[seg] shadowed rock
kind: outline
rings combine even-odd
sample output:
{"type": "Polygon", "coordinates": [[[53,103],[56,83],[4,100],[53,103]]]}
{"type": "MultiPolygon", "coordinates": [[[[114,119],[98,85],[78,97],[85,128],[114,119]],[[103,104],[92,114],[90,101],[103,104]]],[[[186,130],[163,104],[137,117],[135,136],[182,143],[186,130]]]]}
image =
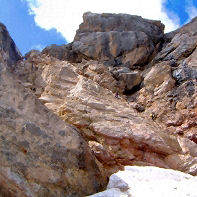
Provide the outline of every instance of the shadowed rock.
{"type": "Polygon", "coordinates": [[[21,60],[21,55],[16,46],[14,42],[11,37],[10,37],[8,32],[5,26],[1,23],[0,24],[0,51],[1,57],[0,55],[1,60],[4,60],[9,66],[14,65],[20,58],[21,60]]]}

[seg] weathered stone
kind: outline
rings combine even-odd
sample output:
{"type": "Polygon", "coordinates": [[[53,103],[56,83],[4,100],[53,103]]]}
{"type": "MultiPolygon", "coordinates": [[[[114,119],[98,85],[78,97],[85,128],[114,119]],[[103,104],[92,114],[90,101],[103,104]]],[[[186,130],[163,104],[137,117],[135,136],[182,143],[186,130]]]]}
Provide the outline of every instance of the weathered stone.
{"type": "MultiPolygon", "coordinates": [[[[75,127],[63,122],[60,118],[45,107],[28,88],[23,86],[18,75],[17,68],[11,69],[6,65],[6,61],[0,60],[5,68],[0,73],[0,196],[11,196],[15,197],[24,196],[85,196],[99,191],[103,189],[106,181],[95,160],[94,156],[86,143],[75,127]]],[[[14,49],[9,47],[5,53],[2,49],[0,53],[3,57],[6,54],[8,63],[16,61],[15,56],[11,53],[5,54],[14,49]]],[[[34,61],[32,60],[39,56],[35,55],[28,57],[29,61],[34,61]]],[[[11,39],[8,36],[8,46],[11,39]]],[[[31,74],[29,72],[26,76],[31,74]]]]}
{"type": "Polygon", "coordinates": [[[21,55],[16,46],[14,42],[11,37],[10,37],[8,32],[5,26],[1,23],[0,24],[0,57],[1,61],[4,61],[7,65],[12,66],[20,59],[21,59],[21,55]]]}
{"type": "MultiPolygon", "coordinates": [[[[168,134],[157,125],[149,118],[139,115],[137,111],[133,109],[133,105],[128,104],[123,98],[121,92],[117,97],[115,93],[119,90],[114,88],[116,81],[111,74],[112,70],[102,65],[95,62],[86,62],[73,65],[66,62],[61,62],[57,59],[52,61],[48,65],[43,62],[48,61],[48,57],[42,56],[42,63],[37,62],[37,67],[42,67],[42,75],[46,85],[40,99],[44,102],[46,106],[60,116],[64,120],[73,124],[79,128],[83,136],[89,141],[89,145],[97,158],[107,170],[109,174],[115,171],[123,165],[132,165],[141,161],[144,165],[154,165],[167,168],[169,167],[164,158],[170,155],[182,155],[182,149],[176,137],[168,134]],[[54,72],[56,74],[54,79],[54,72]]],[[[170,66],[167,70],[165,65],[160,64],[152,68],[163,69],[164,77],[158,83],[158,88],[166,79],[170,78],[170,66]]],[[[121,68],[122,72],[127,72],[129,68],[121,68]]],[[[145,106],[141,112],[145,110],[145,106]]]]}
{"type": "Polygon", "coordinates": [[[44,54],[46,54],[56,58],[60,60],[66,60],[70,62],[74,62],[77,63],[82,61],[82,57],[84,57],[79,55],[81,54],[78,54],[72,50],[72,42],[71,44],[63,45],[59,46],[54,44],[43,49],[42,52],[44,54]]]}
{"type": "Polygon", "coordinates": [[[99,60],[108,61],[106,60],[114,59],[122,55],[122,63],[131,67],[134,65],[142,64],[147,62],[154,49],[154,46],[152,42],[144,32],[130,31],[124,32],[112,31],[109,32],[94,32],[86,34],[82,34],[79,40],[73,42],[72,47],[75,52],[83,54],[87,57],[92,59],[99,60]]]}
{"type": "Polygon", "coordinates": [[[116,67],[111,71],[115,77],[118,81],[123,81],[125,84],[125,90],[130,90],[134,87],[138,85],[142,82],[142,77],[139,71],[132,71],[128,68],[124,67],[116,67]]]}
{"type": "MultiPolygon", "coordinates": [[[[110,175],[127,165],[154,166],[177,169],[195,175],[197,174],[196,144],[197,140],[197,105],[196,72],[197,68],[196,31],[196,19],[189,24],[169,34],[164,43],[163,28],[160,22],[147,20],[140,17],[121,14],[99,14],[85,13],[83,22],[77,32],[74,42],[68,45],[47,47],[42,53],[35,51],[30,51],[23,60],[18,61],[10,70],[6,64],[12,56],[5,51],[0,51],[0,139],[1,143],[0,148],[0,180],[1,184],[0,191],[2,196],[82,196],[91,194],[101,190],[105,184],[105,177],[110,175]],[[72,62],[80,62],[72,64],[62,60],[68,60],[72,62]]],[[[123,188],[111,189],[112,195],[116,190],[119,195],[125,195],[127,185],[123,188]]]]}
{"type": "Polygon", "coordinates": [[[126,14],[107,14],[109,13],[97,14],[89,12],[88,12],[83,15],[83,22],[80,26],[76,33],[75,40],[79,40],[80,34],[84,33],[97,32],[105,32],[116,31],[121,32],[126,31],[124,32],[130,31],[134,31],[143,32],[152,38],[156,44],[163,36],[164,25],[159,21],[149,20],[141,18],[143,17],[138,16],[134,16],[126,14]]]}
{"type": "Polygon", "coordinates": [[[142,89],[135,95],[137,103],[142,103],[146,110],[145,111],[146,116],[154,114],[154,121],[163,127],[167,128],[168,132],[186,137],[196,143],[197,141],[196,123],[197,117],[197,102],[196,98],[197,94],[197,85],[196,81],[197,77],[196,40],[196,32],[197,22],[196,18],[187,24],[168,35],[172,37],[168,39],[168,45],[164,44],[162,51],[157,54],[157,55],[144,71],[144,79],[142,89]]]}
{"type": "Polygon", "coordinates": [[[171,69],[169,65],[168,66],[165,62],[163,63],[158,64],[151,68],[150,72],[145,76],[144,81],[144,85],[147,90],[152,91],[153,91],[155,95],[165,93],[172,89],[174,87],[175,83],[171,75],[171,69]]]}
{"type": "Polygon", "coordinates": [[[173,71],[173,77],[176,79],[177,83],[181,84],[183,82],[197,79],[197,69],[187,66],[186,62],[183,62],[178,68],[173,71]]]}
{"type": "Polygon", "coordinates": [[[191,22],[176,30],[172,32],[165,34],[164,38],[166,42],[163,46],[164,46],[162,51],[156,56],[155,61],[168,60],[174,59],[177,61],[179,61],[186,58],[192,54],[192,53],[195,49],[197,45],[197,35],[196,31],[197,23],[197,17],[191,21],[191,22]]]}
{"type": "Polygon", "coordinates": [[[74,41],[72,44],[72,50],[78,54],[84,56],[84,58],[88,59],[100,60],[106,62],[106,64],[118,65],[122,64],[129,67],[142,66],[150,60],[152,56],[158,49],[157,47],[163,42],[163,33],[164,25],[157,21],[153,21],[141,18],[142,17],[123,14],[94,14],[89,12],[84,14],[84,20],[77,31],[74,41]]]}
{"type": "Polygon", "coordinates": [[[93,157],[86,144],[76,130],[62,122],[58,117],[52,114],[34,97],[13,80],[7,74],[1,74],[1,86],[0,90],[1,100],[1,108],[7,110],[11,109],[14,113],[13,115],[2,112],[0,119],[1,142],[1,165],[0,180],[7,180],[5,183],[0,185],[4,190],[9,191],[8,187],[17,188],[15,191],[10,193],[14,196],[31,196],[52,195],[50,196],[72,195],[83,196],[98,191],[102,188],[103,181],[98,167],[95,162],[93,157]],[[88,185],[85,190],[79,185],[83,182],[88,185]],[[58,130],[64,131],[64,136],[58,134],[58,130]],[[33,184],[37,185],[38,190],[35,190],[33,184]],[[23,139],[24,143],[19,142],[23,139]],[[19,193],[23,190],[23,194],[19,193]],[[83,181],[81,179],[83,176],[83,181]]]}

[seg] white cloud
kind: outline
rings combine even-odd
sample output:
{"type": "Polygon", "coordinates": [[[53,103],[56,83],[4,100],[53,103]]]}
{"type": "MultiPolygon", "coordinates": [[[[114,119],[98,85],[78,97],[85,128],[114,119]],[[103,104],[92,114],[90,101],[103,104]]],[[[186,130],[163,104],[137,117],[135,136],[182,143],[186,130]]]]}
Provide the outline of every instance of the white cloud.
{"type": "Polygon", "coordinates": [[[172,30],[176,29],[179,25],[177,20],[170,19],[165,11],[162,6],[162,3],[166,0],[117,0],[119,1],[113,0],[75,0],[24,0],[28,2],[32,13],[34,14],[35,20],[38,25],[47,30],[54,28],[64,36],[69,42],[73,40],[75,33],[79,26],[82,21],[82,17],[83,13],[89,11],[97,13],[105,13],[103,12],[112,13],[125,13],[135,15],[139,15],[145,18],[151,19],[160,20],[165,24],[166,28],[166,32],[172,31],[172,30]]]}
{"type": "Polygon", "coordinates": [[[31,48],[31,50],[37,50],[42,51],[45,47],[45,46],[41,44],[36,44],[38,45],[33,45],[31,48]]]}
{"type": "Polygon", "coordinates": [[[193,5],[192,1],[188,1],[188,5],[186,7],[186,11],[189,17],[189,20],[187,21],[189,21],[195,17],[197,16],[197,8],[193,5]]]}

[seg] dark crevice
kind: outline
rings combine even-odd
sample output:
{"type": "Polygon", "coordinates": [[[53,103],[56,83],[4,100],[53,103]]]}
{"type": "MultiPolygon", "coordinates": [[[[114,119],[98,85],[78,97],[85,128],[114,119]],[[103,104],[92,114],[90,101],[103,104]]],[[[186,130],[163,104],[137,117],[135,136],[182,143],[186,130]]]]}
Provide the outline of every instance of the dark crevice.
{"type": "Polygon", "coordinates": [[[130,90],[125,90],[123,94],[127,95],[128,96],[132,95],[139,91],[141,88],[141,82],[140,84],[135,86],[130,90]]]}

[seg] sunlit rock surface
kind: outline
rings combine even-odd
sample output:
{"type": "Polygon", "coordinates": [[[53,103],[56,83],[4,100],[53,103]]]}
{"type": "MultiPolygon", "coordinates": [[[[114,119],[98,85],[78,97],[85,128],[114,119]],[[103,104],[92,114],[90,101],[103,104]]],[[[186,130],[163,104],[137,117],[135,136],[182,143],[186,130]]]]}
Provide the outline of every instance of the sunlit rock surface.
{"type": "MultiPolygon", "coordinates": [[[[134,166],[155,166],[168,169],[174,169],[197,176],[197,107],[196,92],[197,66],[196,51],[197,41],[196,36],[197,18],[193,19],[190,23],[175,31],[167,34],[163,33],[164,27],[161,22],[144,19],[140,17],[121,14],[103,14],[85,13],[83,22],[80,26],[72,43],[60,46],[54,45],[47,47],[41,52],[34,50],[28,52],[22,60],[4,25],[0,34],[1,41],[0,62],[0,132],[1,137],[0,154],[0,194],[9,196],[80,196],[89,195],[102,191],[107,184],[105,179],[127,165],[134,166]],[[7,35],[6,39],[1,35],[7,35]]],[[[112,187],[109,191],[121,194],[125,191],[112,187]]]]}
{"type": "MultiPolygon", "coordinates": [[[[29,88],[26,82],[26,87],[23,83],[16,75],[16,70],[7,63],[16,61],[12,55],[16,53],[15,48],[8,48],[0,51],[1,56],[6,57],[6,59],[0,59],[0,147],[0,196],[4,197],[8,196],[16,197],[55,196],[83,196],[97,192],[104,188],[106,181],[102,174],[88,145],[75,127],[66,123],[43,105],[29,88]]],[[[9,37],[4,37],[3,44],[8,42],[12,39],[9,37]]],[[[0,37],[2,36],[2,32],[0,32],[0,37]]]]}

